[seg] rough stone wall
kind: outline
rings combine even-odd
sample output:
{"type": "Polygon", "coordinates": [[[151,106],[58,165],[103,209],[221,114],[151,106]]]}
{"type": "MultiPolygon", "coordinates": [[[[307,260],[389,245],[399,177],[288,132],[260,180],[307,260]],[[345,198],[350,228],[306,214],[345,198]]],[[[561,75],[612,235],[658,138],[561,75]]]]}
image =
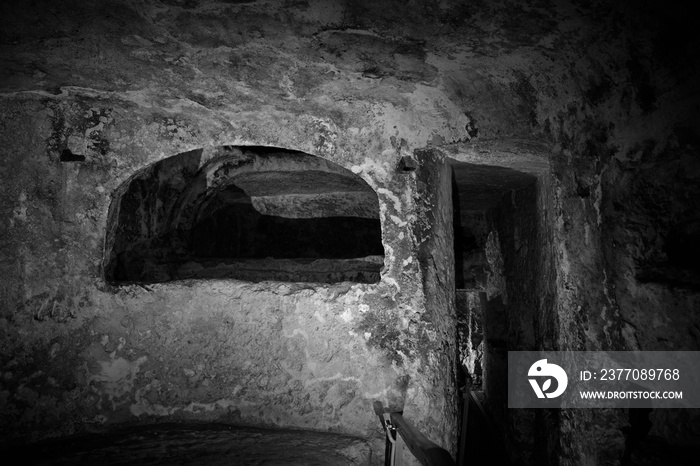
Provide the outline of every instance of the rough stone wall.
{"type": "Polygon", "coordinates": [[[455,299],[455,304],[457,312],[457,320],[459,360],[462,370],[459,376],[459,387],[468,386],[476,390],[482,387],[484,347],[483,336],[483,312],[485,297],[481,291],[467,290],[458,290],[455,299]]]}
{"type": "MultiPolygon", "coordinates": [[[[642,277],[633,271],[651,256],[665,263],[659,246],[673,222],[689,216],[698,179],[692,168],[683,174],[673,164],[695,166],[699,147],[691,138],[676,151],[678,135],[698,135],[698,41],[687,35],[694,27],[681,10],[646,1],[637,8],[621,1],[613,10],[600,9],[594,16],[599,20],[596,39],[586,39],[590,68],[579,80],[580,100],[559,111],[551,121],[556,143],[553,156],[555,242],[557,246],[557,312],[560,324],[558,340],[559,349],[586,350],[611,350],[698,349],[690,330],[697,325],[697,291],[666,285],[644,284],[642,277]],[[682,338],[676,345],[663,345],[665,328],[653,323],[668,314],[667,328],[682,338]],[[652,187],[662,185],[661,194],[652,187]]],[[[625,452],[625,432],[630,427],[630,414],[624,410],[598,410],[587,412],[562,412],[560,445],[563,464],[617,464],[625,452]]],[[[664,450],[672,445],[699,445],[688,424],[698,413],[684,410],[681,414],[668,411],[653,413],[652,433],[663,446],[644,453],[660,465],[671,461],[664,450]],[[672,433],[683,432],[683,440],[672,433]]]]}
{"type": "Polygon", "coordinates": [[[498,234],[498,239],[503,265],[503,278],[504,284],[500,302],[494,309],[503,309],[499,313],[506,324],[502,325],[501,336],[503,348],[500,352],[495,351],[493,372],[497,374],[490,398],[492,402],[491,407],[505,423],[501,426],[508,439],[508,444],[513,446],[513,457],[526,464],[537,463],[539,459],[533,447],[537,430],[534,424],[534,413],[527,410],[507,410],[507,354],[504,350],[512,351],[537,349],[535,339],[537,315],[545,309],[538,306],[538,296],[531,291],[538,289],[538,282],[542,275],[539,266],[539,254],[546,250],[548,245],[539,242],[537,190],[536,178],[533,176],[532,184],[517,191],[512,191],[505,194],[494,214],[494,227],[498,234]]]}
{"type": "Polygon", "coordinates": [[[429,432],[445,432],[445,445],[451,452],[456,453],[458,434],[457,350],[456,344],[457,326],[455,303],[454,237],[452,199],[452,168],[438,151],[429,150],[417,152],[417,160],[420,167],[417,176],[417,196],[421,213],[415,233],[418,244],[418,259],[422,274],[422,284],[426,313],[422,316],[416,315],[410,326],[421,328],[417,347],[421,349],[424,338],[432,342],[422,348],[420,361],[424,366],[416,369],[424,374],[431,385],[417,396],[412,396],[407,412],[409,416],[415,410],[420,413],[418,427],[429,432]],[[427,424],[429,410],[448,413],[435,427],[427,424]],[[441,367],[441,371],[434,371],[435,367],[441,367]]]}
{"type": "MultiPolygon", "coordinates": [[[[687,267],[671,268],[672,282],[653,278],[679,253],[664,248],[667,237],[693,238],[684,228],[693,226],[697,183],[699,80],[698,39],[694,17],[678,6],[653,1],[452,2],[408,1],[215,2],[35,1],[30,11],[20,2],[3,2],[0,13],[0,171],[0,278],[2,383],[0,402],[15,424],[2,426],[18,435],[72,432],[95,418],[80,390],[96,391],[100,397],[122,383],[88,379],[101,365],[80,365],[93,357],[84,351],[96,344],[115,356],[115,381],[130,380],[131,368],[145,354],[121,355],[130,345],[113,299],[142,289],[109,290],[100,282],[100,265],[110,193],[135,172],[164,157],[207,146],[256,144],[284,147],[327,158],[361,175],[378,192],[387,256],[381,284],[372,287],[354,286],[342,296],[360,296],[348,308],[357,341],[393,375],[382,391],[388,404],[400,406],[410,386],[429,387],[425,372],[418,373],[418,342],[437,352],[442,342],[415,336],[431,335],[430,324],[410,317],[426,314],[414,227],[418,219],[415,179],[394,176],[397,157],[431,145],[461,159],[520,159],[537,164],[527,153],[534,140],[542,142],[553,166],[548,223],[553,228],[554,262],[545,261],[554,286],[537,299],[552,300],[555,315],[543,317],[541,341],[553,349],[671,349],[670,335],[682,335],[674,349],[697,349],[698,291],[687,284],[687,267]],[[92,322],[100,316],[116,329],[106,332],[92,322]],[[55,406],[72,414],[72,420],[59,420],[55,406]]],[[[616,411],[562,412],[556,430],[560,464],[617,464],[622,454],[628,413],[616,411]]],[[[699,444],[690,427],[698,415],[686,411],[665,419],[655,412],[652,432],[671,444],[699,444]]],[[[100,413],[114,420],[125,419],[143,379],[139,369],[127,400],[100,413]]],[[[437,413],[423,423],[437,441],[447,435],[434,428],[445,419],[437,413]]],[[[323,300],[305,298],[298,305],[323,316],[323,300]]],[[[167,298],[190,285],[180,284],[164,293],[164,307],[180,306],[167,298]]],[[[248,298],[259,294],[238,283],[248,298]]],[[[451,368],[439,366],[442,382],[451,368]]],[[[170,405],[180,410],[189,405],[184,401],[170,405]]],[[[333,286],[314,291],[325,296],[333,286]]],[[[181,351],[182,341],[168,347],[181,351]]]]}
{"type": "MultiPolygon", "coordinates": [[[[186,281],[160,285],[111,287],[104,282],[100,265],[111,193],[153,154],[140,149],[123,153],[139,162],[126,163],[117,154],[88,162],[59,162],[49,144],[55,125],[46,107],[62,104],[30,98],[21,102],[11,101],[3,108],[4,146],[5,177],[3,256],[2,362],[3,366],[3,435],[7,442],[99,429],[122,422],[149,422],[165,419],[213,420],[246,424],[311,428],[374,437],[381,457],[380,427],[370,405],[376,399],[395,409],[406,409],[431,437],[451,448],[454,441],[454,350],[448,329],[454,328],[453,309],[443,307],[445,297],[437,297],[438,304],[427,313],[414,234],[419,212],[450,204],[438,190],[429,204],[419,206],[431,185],[418,189],[413,175],[365,174],[362,167],[352,166],[377,189],[387,251],[383,281],[377,285],[249,284],[233,281],[186,281]]],[[[112,147],[131,144],[140,122],[136,111],[115,125],[109,139],[112,147]]],[[[171,140],[153,134],[152,145],[167,147],[171,140]]],[[[426,170],[443,170],[440,160],[427,160],[426,170]]],[[[441,236],[436,253],[451,244],[448,236],[441,236]]],[[[422,227],[422,241],[432,241],[430,232],[422,227]]]]}
{"type": "MultiPolygon", "coordinates": [[[[537,243],[541,245],[536,259],[539,272],[536,287],[536,309],[534,325],[535,347],[545,350],[554,350],[558,348],[559,322],[556,304],[558,300],[557,291],[556,244],[554,240],[554,225],[552,221],[552,212],[554,212],[554,197],[552,193],[552,174],[548,171],[538,177],[536,188],[537,216],[537,243]]],[[[534,422],[535,428],[533,442],[535,462],[541,464],[558,464],[561,460],[561,442],[560,437],[561,431],[560,410],[545,410],[541,409],[534,412],[534,422]]]]}
{"type": "MultiPolygon", "coordinates": [[[[626,348],[662,351],[685,350],[700,351],[700,323],[697,318],[700,307],[700,275],[697,248],[699,238],[697,226],[700,216],[700,164],[697,141],[689,141],[683,138],[684,127],[678,127],[663,147],[655,147],[653,140],[647,141],[647,147],[640,152],[631,147],[624,160],[611,162],[602,179],[609,192],[602,209],[605,214],[619,219],[614,225],[609,225],[604,245],[607,261],[618,265],[611,270],[610,279],[619,308],[622,324],[620,332],[626,348]]],[[[655,436],[658,450],[647,451],[640,454],[659,462],[666,455],[672,455],[673,448],[697,446],[700,442],[700,433],[697,428],[700,417],[700,410],[655,410],[650,415],[651,426],[650,435],[655,436]]]]}
{"type": "Polygon", "coordinates": [[[497,232],[505,279],[505,291],[501,300],[508,305],[508,328],[507,339],[509,348],[535,348],[535,331],[533,323],[538,313],[537,296],[528,290],[536,289],[540,271],[538,269],[538,255],[548,248],[539,242],[538,231],[538,218],[536,193],[537,187],[534,175],[531,185],[520,190],[506,193],[494,215],[494,227],[497,232]]]}

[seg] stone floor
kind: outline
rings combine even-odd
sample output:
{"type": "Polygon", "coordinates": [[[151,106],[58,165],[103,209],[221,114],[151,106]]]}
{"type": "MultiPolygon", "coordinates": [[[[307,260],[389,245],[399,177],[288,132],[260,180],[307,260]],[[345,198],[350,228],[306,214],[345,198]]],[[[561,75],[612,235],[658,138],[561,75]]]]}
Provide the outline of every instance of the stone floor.
{"type": "Polygon", "coordinates": [[[361,439],[329,433],[288,430],[268,430],[217,425],[196,426],[170,425],[160,425],[153,427],[137,427],[111,434],[94,434],[44,442],[11,451],[2,452],[2,464],[43,465],[96,465],[100,466],[135,465],[251,465],[366,465],[371,463],[369,444],[361,439]]]}

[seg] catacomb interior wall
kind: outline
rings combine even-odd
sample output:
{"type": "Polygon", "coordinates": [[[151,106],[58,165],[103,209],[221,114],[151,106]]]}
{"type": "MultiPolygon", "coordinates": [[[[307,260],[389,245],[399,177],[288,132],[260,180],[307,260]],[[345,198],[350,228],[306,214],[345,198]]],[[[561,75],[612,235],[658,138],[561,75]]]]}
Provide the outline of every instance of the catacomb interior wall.
{"type": "MultiPolygon", "coordinates": [[[[454,409],[454,358],[453,321],[450,294],[441,289],[446,271],[419,257],[420,242],[435,241],[429,227],[449,233],[452,224],[439,216],[449,184],[439,181],[445,170],[441,157],[426,157],[423,171],[438,180],[436,184],[418,184],[415,174],[388,173],[379,177],[342,157],[333,158],[362,176],[377,193],[385,254],[381,281],[376,284],[351,283],[253,282],[214,279],[113,285],[106,281],[103,266],[110,204],[121,185],[139,170],[183,150],[160,134],[160,125],[151,134],[150,146],[134,148],[132,131],[141,131],[137,117],[111,100],[111,113],[131,116],[113,119],[104,132],[113,148],[126,147],[123,158],[105,157],[98,153],[88,161],[63,161],[46,150],[45,142],[56,130],[55,111],[64,111],[67,119],[79,117],[105,102],[29,99],[16,103],[23,116],[4,119],[4,124],[20,135],[6,160],[16,174],[7,183],[5,201],[16,204],[8,235],[3,237],[3,413],[3,434],[6,442],[26,441],[86,431],[100,431],[117,424],[176,420],[217,421],[251,425],[304,428],[341,432],[373,439],[378,452],[382,451],[381,431],[371,403],[379,399],[389,408],[403,410],[435,440],[454,449],[456,416],[454,409]],[[439,217],[427,225],[423,214],[435,210],[439,217]]],[[[425,250],[442,260],[451,254],[446,236],[425,250]]]]}
{"type": "MultiPolygon", "coordinates": [[[[337,415],[352,432],[380,438],[369,400],[380,397],[390,406],[404,409],[435,440],[449,447],[455,426],[448,381],[455,377],[449,354],[450,296],[428,294],[446,283],[446,214],[432,215],[438,237],[426,253],[424,218],[442,195],[441,175],[397,170],[397,162],[427,149],[466,162],[504,166],[518,157],[531,167],[549,161],[550,182],[538,185],[540,256],[535,261],[542,276],[536,287],[534,343],[550,350],[695,350],[699,348],[697,250],[699,65],[696,18],[681,6],[661,2],[551,1],[525,6],[511,2],[322,0],[297,2],[38,0],[28,12],[23,1],[0,4],[0,400],[3,440],[16,441],[107,427],[117,422],[183,416],[200,419],[240,418],[338,428],[337,415]],[[110,196],[134,174],[168,157],[204,148],[248,145],[285,148],[327,159],[362,177],[377,194],[385,257],[378,284],[295,286],[213,281],[113,287],[101,278],[110,196]],[[249,354],[231,334],[281,353],[303,354],[302,366],[273,367],[282,379],[266,379],[254,368],[241,366],[234,377],[224,355],[236,350],[244,361],[249,354]],[[326,340],[352,346],[379,375],[359,370],[353,354],[327,352],[326,340]],[[201,356],[221,337],[221,355],[200,368],[201,356]],[[258,395],[233,390],[244,379],[261,388],[258,395]],[[297,415],[285,417],[279,405],[291,401],[297,415]],[[261,324],[270,324],[279,340],[271,343],[261,324]],[[270,388],[287,376],[292,391],[270,388]],[[293,383],[303,373],[308,385],[293,383]],[[202,331],[218,337],[205,342],[202,331]],[[422,177],[438,182],[426,187],[422,177]]],[[[661,463],[679,448],[698,448],[697,411],[652,412],[648,439],[631,452],[625,434],[632,423],[629,411],[617,410],[538,412],[535,420],[550,428],[534,442],[550,464],[617,464],[625,451],[661,463]]],[[[427,171],[443,166],[440,155],[425,156],[427,171]]],[[[275,364],[261,355],[263,367],[275,364]]]]}

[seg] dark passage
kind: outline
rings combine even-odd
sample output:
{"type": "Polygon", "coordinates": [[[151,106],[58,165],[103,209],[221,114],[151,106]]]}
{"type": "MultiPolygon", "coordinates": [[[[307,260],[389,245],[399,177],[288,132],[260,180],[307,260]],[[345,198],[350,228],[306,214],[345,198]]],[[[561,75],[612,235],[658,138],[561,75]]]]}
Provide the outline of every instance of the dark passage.
{"type": "Polygon", "coordinates": [[[217,209],[212,209],[193,227],[190,248],[199,257],[256,258],[299,258],[314,259],[323,258],[344,259],[384,254],[381,241],[379,220],[347,216],[308,218],[290,218],[262,214],[254,208],[249,198],[243,192],[232,187],[226,191],[239,191],[241,195],[235,203],[217,202],[217,209]]]}
{"type": "Polygon", "coordinates": [[[464,394],[459,464],[494,464],[505,465],[522,460],[535,451],[534,444],[540,441],[540,426],[519,412],[507,409],[507,351],[530,350],[534,345],[534,331],[531,325],[540,309],[532,295],[537,286],[535,279],[539,260],[537,218],[537,177],[533,174],[505,167],[472,164],[454,161],[452,165],[453,213],[458,353],[460,368],[458,383],[464,394]],[[531,445],[526,452],[507,451],[506,444],[531,445]]]}

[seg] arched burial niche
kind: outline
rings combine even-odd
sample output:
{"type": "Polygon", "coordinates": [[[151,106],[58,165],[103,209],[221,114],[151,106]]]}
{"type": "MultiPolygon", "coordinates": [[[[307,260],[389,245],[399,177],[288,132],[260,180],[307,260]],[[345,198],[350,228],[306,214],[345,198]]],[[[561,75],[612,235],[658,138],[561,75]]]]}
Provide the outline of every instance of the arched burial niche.
{"type": "Polygon", "coordinates": [[[106,281],[113,283],[153,283],[190,278],[229,278],[252,281],[268,280],[329,283],[345,281],[368,283],[378,282],[384,254],[381,235],[377,194],[365,181],[337,164],[305,153],[275,148],[251,146],[243,147],[224,146],[213,149],[185,152],[154,164],[137,173],[116,191],[110,209],[104,266],[106,281]]]}

